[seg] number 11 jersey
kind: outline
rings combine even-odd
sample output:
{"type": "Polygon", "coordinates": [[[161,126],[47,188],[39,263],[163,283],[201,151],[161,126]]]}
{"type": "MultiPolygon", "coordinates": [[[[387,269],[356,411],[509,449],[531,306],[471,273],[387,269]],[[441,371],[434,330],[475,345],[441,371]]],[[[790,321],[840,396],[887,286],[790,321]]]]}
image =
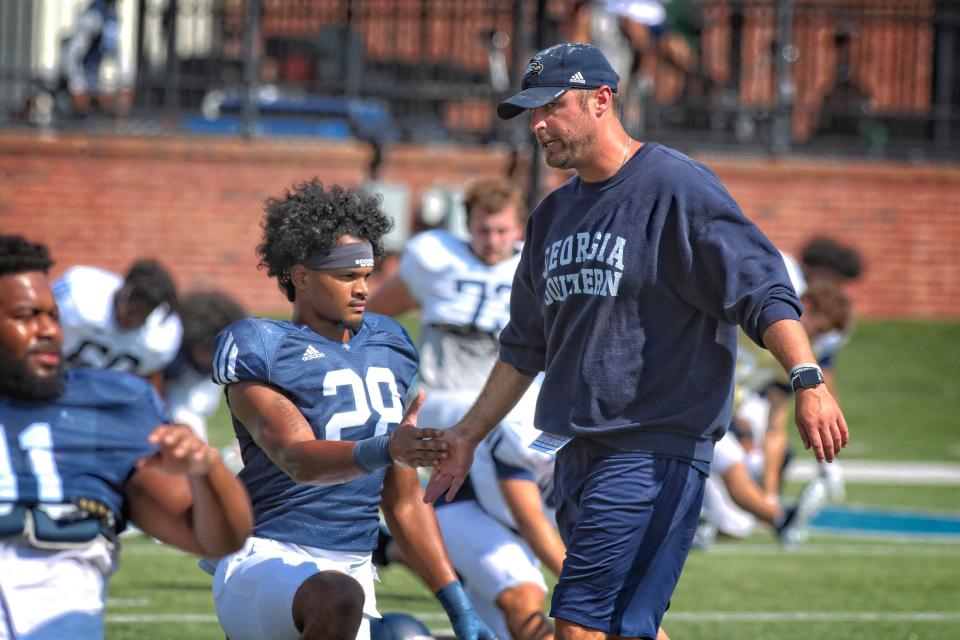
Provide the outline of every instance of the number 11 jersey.
{"type": "MultiPolygon", "coordinates": [[[[310,425],[317,439],[355,441],[394,431],[403,417],[403,402],[418,366],[416,349],[403,328],[390,318],[367,312],[359,331],[345,344],[320,336],[304,325],[284,321],[250,318],[231,323],[217,338],[213,362],[213,381],[225,386],[242,381],[258,382],[275,387],[296,405],[310,425]]],[[[369,552],[376,546],[379,505],[385,469],[379,470],[349,482],[326,487],[298,484],[275,465],[256,443],[243,424],[234,415],[233,423],[245,465],[239,476],[248,490],[254,507],[255,525],[253,535],[285,542],[347,552],[369,552]]]]}

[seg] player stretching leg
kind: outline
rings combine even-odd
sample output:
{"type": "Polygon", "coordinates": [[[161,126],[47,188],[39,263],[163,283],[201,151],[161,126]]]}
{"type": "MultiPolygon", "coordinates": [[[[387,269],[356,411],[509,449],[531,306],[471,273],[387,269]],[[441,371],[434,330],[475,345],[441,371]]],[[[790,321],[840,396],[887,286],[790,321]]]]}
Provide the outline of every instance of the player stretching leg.
{"type": "Polygon", "coordinates": [[[252,526],[252,511],[243,487],[222,464],[218,454],[186,426],[169,424],[155,391],[143,379],[118,371],[77,368],[63,374],[62,335],[58,309],[46,275],[52,262],[45,247],[16,236],[0,236],[0,639],[102,638],[106,587],[119,553],[118,535],[130,520],[152,537],[199,555],[221,555],[239,549],[252,526]]]}

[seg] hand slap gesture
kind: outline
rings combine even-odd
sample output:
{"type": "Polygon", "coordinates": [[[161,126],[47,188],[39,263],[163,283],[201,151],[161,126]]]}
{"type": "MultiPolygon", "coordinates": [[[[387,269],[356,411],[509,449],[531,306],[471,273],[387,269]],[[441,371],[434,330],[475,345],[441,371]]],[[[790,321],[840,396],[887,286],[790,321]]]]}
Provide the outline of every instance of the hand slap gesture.
{"type": "Polygon", "coordinates": [[[390,436],[388,445],[390,455],[395,463],[405,467],[435,466],[447,457],[447,444],[442,440],[444,432],[438,429],[421,429],[416,426],[419,411],[424,403],[425,394],[422,389],[407,409],[399,426],[390,436]]]}
{"type": "Polygon", "coordinates": [[[446,492],[446,501],[451,501],[463,484],[472,464],[476,442],[462,434],[459,424],[444,432],[444,437],[448,444],[448,458],[436,465],[425,490],[424,501],[428,503],[432,503],[446,492]]]}
{"type": "Polygon", "coordinates": [[[207,474],[220,458],[219,452],[209,445],[188,426],[179,424],[163,424],[155,428],[148,438],[149,442],[159,447],[155,453],[138,460],[138,468],[155,468],[171,474],[201,476],[207,474]]]}

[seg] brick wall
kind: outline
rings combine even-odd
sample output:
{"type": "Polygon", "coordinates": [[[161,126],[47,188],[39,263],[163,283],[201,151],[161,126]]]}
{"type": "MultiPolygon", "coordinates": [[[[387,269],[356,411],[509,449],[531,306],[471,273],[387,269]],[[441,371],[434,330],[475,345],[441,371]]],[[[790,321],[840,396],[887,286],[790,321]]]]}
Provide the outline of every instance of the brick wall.
{"type": "MultiPolygon", "coordinates": [[[[99,137],[68,135],[49,138],[27,133],[4,132],[0,134],[0,231],[21,233],[49,243],[58,262],[54,273],[79,262],[121,271],[136,257],[153,256],[165,261],[184,290],[223,286],[256,312],[284,312],[288,305],[271,280],[257,270],[254,248],[259,236],[260,202],[293,183],[317,175],[327,184],[357,185],[366,177],[372,151],[362,144],[201,139],[99,137]]],[[[851,289],[860,316],[960,317],[960,269],[955,265],[960,248],[960,167],[802,160],[741,159],[726,157],[705,157],[746,211],[781,248],[795,252],[810,235],[830,234],[862,251],[866,266],[865,277],[851,289]]],[[[506,175],[513,159],[502,149],[397,146],[386,148],[380,179],[409,184],[415,201],[422,190],[435,184],[458,185],[477,175],[506,175]]],[[[564,176],[550,172],[548,182],[555,183],[564,176]]]]}
{"type": "Polygon", "coordinates": [[[816,160],[780,161],[763,160],[741,161],[709,157],[702,160],[714,168],[744,210],[780,248],[797,253],[806,240],[817,234],[826,234],[859,250],[865,262],[865,274],[850,290],[856,313],[862,316],[901,317],[960,317],[960,271],[955,260],[960,251],[960,166],[920,166],[816,160]]]}

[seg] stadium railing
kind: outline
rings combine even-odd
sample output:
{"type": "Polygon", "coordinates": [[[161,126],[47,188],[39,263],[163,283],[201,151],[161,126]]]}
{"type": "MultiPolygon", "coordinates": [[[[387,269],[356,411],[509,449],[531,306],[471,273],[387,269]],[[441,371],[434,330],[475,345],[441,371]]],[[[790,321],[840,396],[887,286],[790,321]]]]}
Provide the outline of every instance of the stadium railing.
{"type": "MultiPolygon", "coordinates": [[[[133,69],[135,103],[127,118],[74,118],[59,73],[59,50],[85,0],[5,0],[0,6],[0,125],[134,133],[181,132],[239,136],[270,135],[422,142],[524,143],[529,139],[524,121],[498,122],[491,107],[519,84],[518,74],[533,51],[562,39],[573,0],[119,0],[122,35],[118,67],[133,69]]],[[[633,134],[687,149],[745,152],[840,154],[919,159],[960,158],[960,0],[670,0],[670,22],[654,30],[660,34],[632,82],[637,89],[627,97],[640,117],[631,123],[633,134]],[[683,40],[693,62],[683,66],[672,63],[665,42],[676,35],[683,40]]]]}

